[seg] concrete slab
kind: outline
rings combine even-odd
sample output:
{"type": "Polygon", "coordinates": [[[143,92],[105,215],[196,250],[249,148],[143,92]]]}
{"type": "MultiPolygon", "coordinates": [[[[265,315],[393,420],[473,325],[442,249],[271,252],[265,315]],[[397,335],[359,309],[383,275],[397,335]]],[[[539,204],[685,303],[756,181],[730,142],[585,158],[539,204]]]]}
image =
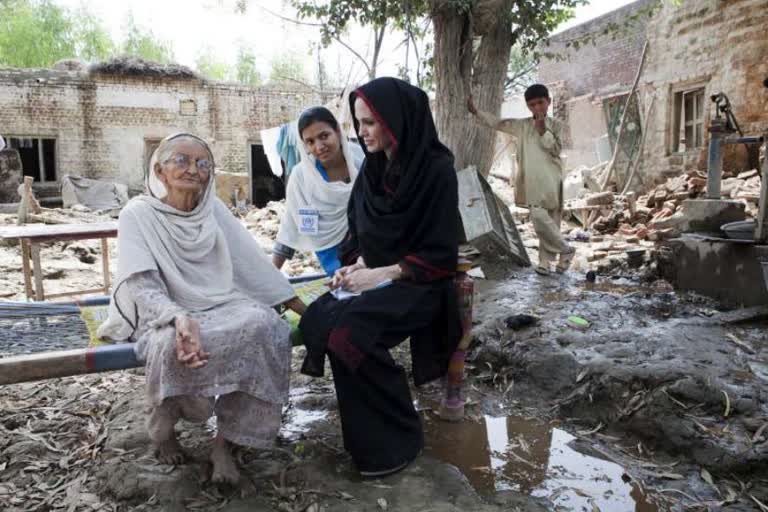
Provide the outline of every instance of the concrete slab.
{"type": "Polygon", "coordinates": [[[660,255],[659,268],[663,277],[672,283],[676,289],[697,292],[717,299],[735,306],[752,306],[768,304],[768,292],[764,278],[760,258],[768,258],[768,246],[743,243],[734,243],[727,240],[694,235],[685,235],[664,243],[660,255]]]}
{"type": "Polygon", "coordinates": [[[689,232],[710,232],[715,233],[720,232],[720,227],[724,224],[731,222],[742,221],[746,219],[745,205],[739,201],[731,200],[709,199],[692,199],[682,202],[682,211],[687,221],[687,225],[684,231],[689,232]]]}

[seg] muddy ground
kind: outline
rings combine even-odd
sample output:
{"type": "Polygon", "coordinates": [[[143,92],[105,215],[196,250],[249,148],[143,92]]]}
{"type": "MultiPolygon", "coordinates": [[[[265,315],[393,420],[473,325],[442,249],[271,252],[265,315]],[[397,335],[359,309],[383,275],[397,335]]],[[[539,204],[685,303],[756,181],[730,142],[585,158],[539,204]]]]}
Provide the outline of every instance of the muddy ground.
{"type": "MultiPolygon", "coordinates": [[[[208,483],[207,442],[216,425],[179,425],[181,440],[195,462],[179,467],[158,465],[150,454],[143,426],[142,372],[130,371],[8,386],[0,389],[0,507],[5,510],[222,510],[348,511],[563,510],[609,511],[702,510],[761,510],[759,502],[768,502],[765,381],[768,377],[765,324],[755,320],[732,325],[710,300],[671,292],[665,284],[640,284],[628,279],[599,278],[595,285],[587,284],[579,272],[544,279],[526,268],[502,281],[478,281],[475,334],[467,386],[470,404],[463,423],[445,423],[435,415],[441,392],[439,382],[414,391],[414,398],[423,415],[428,442],[424,455],[402,474],[379,480],[360,480],[342,449],[333,386],[329,379],[311,380],[294,371],[292,397],[276,449],[264,452],[245,450],[239,454],[245,477],[241,488],[218,488],[208,483]],[[505,319],[523,312],[540,318],[538,325],[518,329],[508,328],[505,319]],[[565,322],[573,314],[590,321],[588,330],[576,330],[565,322]]],[[[408,351],[403,347],[396,355],[408,367],[408,351]]],[[[300,365],[301,348],[294,352],[294,370],[300,365]]]]}
{"type": "MultiPolygon", "coordinates": [[[[297,373],[303,349],[295,349],[291,401],[285,412],[285,422],[274,451],[240,451],[244,480],[239,488],[220,488],[208,483],[207,444],[216,425],[179,424],[180,437],[193,462],[179,467],[158,465],[152,456],[143,426],[142,371],[127,371],[0,387],[0,510],[147,510],[417,511],[559,511],[648,512],[668,510],[768,510],[768,475],[766,469],[768,412],[763,389],[768,376],[768,344],[765,321],[756,316],[741,322],[707,298],[674,293],[668,283],[655,281],[652,263],[631,271],[620,254],[589,262],[597,244],[576,242],[579,252],[572,271],[564,276],[540,277],[527,268],[512,271],[481,261],[482,269],[495,280],[477,280],[474,337],[466,387],[469,401],[465,421],[446,424],[435,415],[441,394],[440,382],[414,390],[414,399],[423,416],[427,439],[426,452],[402,474],[381,480],[360,480],[343,450],[332,380],[311,380],[297,373]],[[519,328],[508,326],[508,319],[522,313],[537,317],[537,325],[519,328]],[[573,314],[588,320],[589,327],[580,331],[566,322],[573,314]],[[599,273],[595,284],[585,282],[586,270],[599,273]]],[[[102,259],[97,242],[54,243],[42,249],[47,291],[56,292],[98,286],[102,259]]],[[[7,300],[23,300],[18,246],[0,245],[0,294],[7,300]]],[[[0,335],[0,355],[74,346],[80,334],[39,341],[0,335]]],[[[274,236],[279,203],[247,215],[243,221],[265,248],[274,236]]],[[[50,211],[45,214],[67,222],[90,222],[106,220],[93,212],[50,211]]],[[[316,271],[316,263],[307,256],[296,259],[287,270],[291,275],[316,271]]],[[[534,262],[536,243],[529,223],[518,226],[534,262]]],[[[403,366],[410,366],[406,347],[395,351],[403,366]]],[[[5,322],[3,328],[24,330],[24,325],[5,322]]],[[[12,224],[13,216],[3,216],[0,223],[12,224]]],[[[599,244],[623,243],[605,238],[599,244]]]]}

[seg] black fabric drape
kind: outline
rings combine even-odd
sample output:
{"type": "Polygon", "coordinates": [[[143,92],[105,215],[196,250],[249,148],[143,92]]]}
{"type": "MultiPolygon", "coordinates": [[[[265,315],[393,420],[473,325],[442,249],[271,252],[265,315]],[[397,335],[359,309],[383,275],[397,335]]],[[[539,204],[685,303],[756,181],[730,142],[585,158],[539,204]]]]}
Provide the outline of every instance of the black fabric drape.
{"type": "MultiPolygon", "coordinates": [[[[414,278],[429,280],[444,278],[454,274],[457,262],[458,232],[458,190],[453,155],[438,139],[427,96],[422,90],[394,78],[379,78],[363,86],[350,95],[351,109],[358,98],[365,102],[391,139],[393,148],[391,161],[383,152],[369,153],[365,147],[366,158],[353,190],[348,210],[349,234],[342,246],[344,261],[349,264],[361,254],[368,267],[388,266],[397,263],[407,269],[413,269],[414,278]]],[[[355,118],[355,127],[359,131],[359,124],[355,118]]]]}

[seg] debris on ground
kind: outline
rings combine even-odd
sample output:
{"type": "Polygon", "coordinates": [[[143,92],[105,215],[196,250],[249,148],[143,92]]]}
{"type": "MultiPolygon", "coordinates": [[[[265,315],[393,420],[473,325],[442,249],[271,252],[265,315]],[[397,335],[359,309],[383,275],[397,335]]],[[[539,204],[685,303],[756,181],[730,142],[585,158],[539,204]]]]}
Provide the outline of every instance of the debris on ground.
{"type": "MultiPolygon", "coordinates": [[[[610,191],[586,193],[582,198],[571,201],[565,206],[567,211],[575,212],[591,207],[603,206],[588,214],[593,220],[589,227],[597,233],[606,234],[619,233],[625,237],[651,241],[659,241],[678,236],[684,227],[687,220],[681,206],[685,200],[702,197],[706,191],[707,176],[703,171],[691,170],[682,175],[668,179],[663,183],[656,186],[647,193],[639,196],[632,192],[625,195],[618,195],[610,191]]],[[[745,206],[747,217],[753,218],[757,215],[761,184],[761,177],[756,169],[742,172],[724,172],[721,184],[722,197],[742,202],[745,206]]],[[[577,215],[575,220],[580,221],[577,215]]]]}
{"type": "Polygon", "coordinates": [[[538,317],[532,315],[526,314],[518,314],[505,318],[505,325],[510,329],[516,330],[537,325],[539,320],[538,317]]]}

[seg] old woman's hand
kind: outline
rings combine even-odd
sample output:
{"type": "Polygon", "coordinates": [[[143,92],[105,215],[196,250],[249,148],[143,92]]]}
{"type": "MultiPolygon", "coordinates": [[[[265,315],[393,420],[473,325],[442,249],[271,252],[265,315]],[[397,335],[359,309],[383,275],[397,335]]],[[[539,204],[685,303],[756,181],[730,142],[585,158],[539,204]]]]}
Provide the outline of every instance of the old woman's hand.
{"type": "Polygon", "coordinates": [[[176,346],[177,360],[188,368],[194,369],[205,366],[208,362],[209,354],[203,351],[200,339],[200,327],[198,321],[185,315],[180,315],[175,318],[176,334],[176,346]]]}

